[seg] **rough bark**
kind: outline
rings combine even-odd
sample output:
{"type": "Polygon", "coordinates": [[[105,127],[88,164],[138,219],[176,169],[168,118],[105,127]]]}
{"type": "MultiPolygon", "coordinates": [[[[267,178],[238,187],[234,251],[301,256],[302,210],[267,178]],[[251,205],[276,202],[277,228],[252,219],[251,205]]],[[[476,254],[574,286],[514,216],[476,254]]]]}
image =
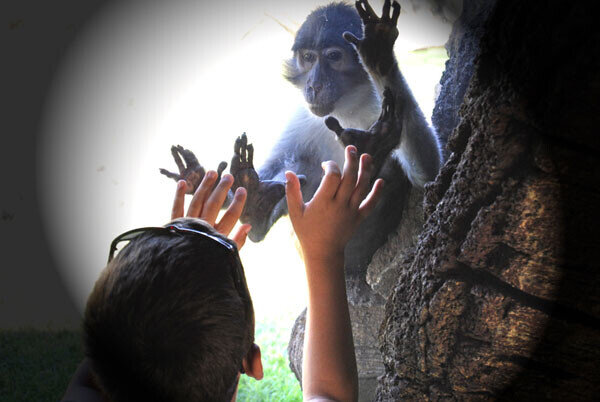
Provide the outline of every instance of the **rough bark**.
{"type": "Polygon", "coordinates": [[[385,368],[377,390],[377,400],[592,400],[600,393],[600,379],[596,367],[600,357],[599,243],[593,225],[599,216],[598,164],[600,113],[600,37],[594,15],[580,2],[546,2],[542,8],[539,3],[504,0],[493,8],[481,39],[481,51],[460,113],[461,117],[448,142],[449,160],[434,183],[426,189],[424,210],[427,219],[411,262],[401,264],[401,274],[387,304],[380,339],[385,368]]]}
{"type": "Polygon", "coordinates": [[[450,154],[445,146],[451,133],[458,124],[460,118],[458,113],[463,101],[464,95],[472,77],[476,57],[479,53],[479,43],[484,31],[484,26],[495,1],[465,0],[461,15],[453,25],[453,29],[445,47],[449,57],[440,81],[440,92],[437,98],[432,115],[432,122],[435,127],[443,149],[444,160],[447,160],[450,154]]]}

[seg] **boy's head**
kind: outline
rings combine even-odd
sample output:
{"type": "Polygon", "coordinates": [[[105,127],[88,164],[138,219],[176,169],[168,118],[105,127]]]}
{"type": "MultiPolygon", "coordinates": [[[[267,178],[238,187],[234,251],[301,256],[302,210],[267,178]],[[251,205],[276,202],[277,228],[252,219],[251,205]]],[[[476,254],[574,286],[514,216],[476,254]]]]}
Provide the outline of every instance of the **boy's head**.
{"type": "Polygon", "coordinates": [[[235,244],[199,219],[180,218],[170,223],[215,236],[234,246],[232,250],[215,240],[201,234],[184,231],[150,230],[133,239],[107,266],[96,283],[87,303],[84,320],[84,338],[85,348],[100,386],[108,397],[114,401],[151,400],[187,401],[198,400],[230,400],[236,389],[239,371],[246,371],[256,377],[263,377],[259,350],[254,344],[254,316],[252,304],[235,244]]]}

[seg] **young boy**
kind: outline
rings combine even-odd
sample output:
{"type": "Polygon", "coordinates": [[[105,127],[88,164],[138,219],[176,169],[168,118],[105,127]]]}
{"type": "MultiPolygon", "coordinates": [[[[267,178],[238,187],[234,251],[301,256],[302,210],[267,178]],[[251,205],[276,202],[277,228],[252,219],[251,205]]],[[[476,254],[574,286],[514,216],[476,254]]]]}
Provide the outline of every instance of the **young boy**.
{"type": "MultiPolygon", "coordinates": [[[[113,241],[109,263],[96,283],[87,303],[84,321],[84,340],[87,357],[71,381],[63,401],[235,401],[239,377],[242,373],[260,380],[263,375],[259,348],[254,342],[254,313],[237,248],[243,245],[250,227],[242,224],[231,240],[227,238],[242,211],[246,196],[244,188],[238,188],[233,201],[218,223],[217,215],[233,182],[232,175],[224,175],[216,186],[216,172],[209,171],[190,202],[187,217],[183,218],[184,209],[185,181],[179,181],[172,212],[172,222],[161,228],[145,228],[125,233],[113,241]],[[119,240],[132,240],[113,260],[112,255],[119,240]]],[[[325,174],[312,200],[305,204],[302,199],[299,180],[293,172],[286,172],[286,194],[290,219],[300,243],[305,264],[308,284],[308,304],[303,366],[302,388],[304,400],[337,401],[356,400],[358,392],[357,373],[344,279],[344,248],[357,226],[377,203],[384,182],[377,180],[371,190],[370,184],[373,168],[370,156],[363,154],[359,159],[355,146],[347,146],[343,173],[332,161],[322,164],[325,174]]]]}

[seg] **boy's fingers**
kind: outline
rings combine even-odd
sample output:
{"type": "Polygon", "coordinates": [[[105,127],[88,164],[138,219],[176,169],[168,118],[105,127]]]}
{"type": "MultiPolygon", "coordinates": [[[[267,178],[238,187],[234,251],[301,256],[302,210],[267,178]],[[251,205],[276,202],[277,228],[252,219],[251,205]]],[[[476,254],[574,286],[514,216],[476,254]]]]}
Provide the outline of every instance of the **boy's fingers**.
{"type": "Polygon", "coordinates": [[[371,191],[360,205],[358,210],[359,214],[363,219],[370,214],[380,200],[382,196],[384,183],[383,179],[377,179],[375,182],[371,191]]]}
{"type": "Polygon", "coordinates": [[[186,184],[185,180],[179,180],[177,183],[176,191],[171,213],[171,220],[178,218],[183,217],[184,213],[184,205],[186,190],[186,184]]]}
{"type": "Polygon", "coordinates": [[[320,185],[314,194],[313,199],[324,197],[327,199],[330,199],[334,197],[340,185],[341,179],[341,173],[339,168],[337,164],[333,161],[327,161],[322,163],[322,167],[324,171],[324,176],[321,181],[320,185]]]}
{"type": "Polygon", "coordinates": [[[213,226],[214,226],[216,219],[221,208],[234,181],[233,175],[228,174],[224,174],[219,183],[209,195],[200,213],[200,218],[206,221],[213,226]]]}
{"type": "Polygon", "coordinates": [[[301,188],[300,183],[298,178],[294,173],[290,171],[285,171],[286,183],[286,187],[285,185],[287,203],[288,209],[288,213],[291,221],[293,222],[302,215],[304,207],[304,203],[302,197],[301,188]]]}
{"type": "Polygon", "coordinates": [[[239,250],[242,248],[246,241],[247,237],[248,234],[251,229],[251,225],[249,224],[243,224],[237,229],[235,233],[231,238],[236,244],[239,250]]]}
{"type": "Polygon", "coordinates": [[[357,182],[359,162],[357,155],[357,150],[355,146],[350,145],[345,148],[345,161],[341,183],[335,195],[336,199],[345,200],[349,200],[356,186],[357,182]]]}
{"type": "Polygon", "coordinates": [[[351,197],[350,201],[350,205],[354,208],[358,207],[369,192],[370,188],[371,177],[373,173],[373,168],[372,159],[370,155],[366,154],[362,154],[360,159],[358,176],[358,180],[354,191],[351,197]]]}
{"type": "Polygon", "coordinates": [[[187,213],[187,217],[199,217],[202,210],[205,202],[207,198],[210,194],[215,182],[217,177],[217,173],[213,170],[209,170],[204,176],[201,183],[196,190],[189,205],[187,213]]]}
{"type": "Polygon", "coordinates": [[[220,220],[218,224],[215,225],[215,229],[223,235],[228,236],[231,231],[235,225],[237,221],[241,215],[247,196],[247,192],[245,188],[239,187],[236,191],[232,202],[225,213],[220,220]]]}

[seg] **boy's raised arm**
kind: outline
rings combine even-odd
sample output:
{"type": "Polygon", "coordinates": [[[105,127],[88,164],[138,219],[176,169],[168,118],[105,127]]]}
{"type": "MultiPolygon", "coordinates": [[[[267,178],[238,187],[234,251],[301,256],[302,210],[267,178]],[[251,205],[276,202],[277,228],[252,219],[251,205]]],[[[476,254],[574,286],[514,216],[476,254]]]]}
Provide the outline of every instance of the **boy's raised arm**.
{"type": "Polygon", "coordinates": [[[286,188],[289,215],[302,249],[308,284],[308,302],[303,360],[303,394],[305,400],[325,400],[352,401],[357,399],[358,391],[357,370],[346,294],[344,270],[344,248],[361,221],[371,212],[380,197],[383,181],[378,179],[371,190],[370,181],[374,170],[369,155],[363,154],[359,160],[355,146],[347,146],[346,159],[342,173],[335,162],[324,162],[323,167],[325,174],[319,187],[311,201],[303,204],[299,180],[293,172],[286,172],[287,183],[286,188]]]}

